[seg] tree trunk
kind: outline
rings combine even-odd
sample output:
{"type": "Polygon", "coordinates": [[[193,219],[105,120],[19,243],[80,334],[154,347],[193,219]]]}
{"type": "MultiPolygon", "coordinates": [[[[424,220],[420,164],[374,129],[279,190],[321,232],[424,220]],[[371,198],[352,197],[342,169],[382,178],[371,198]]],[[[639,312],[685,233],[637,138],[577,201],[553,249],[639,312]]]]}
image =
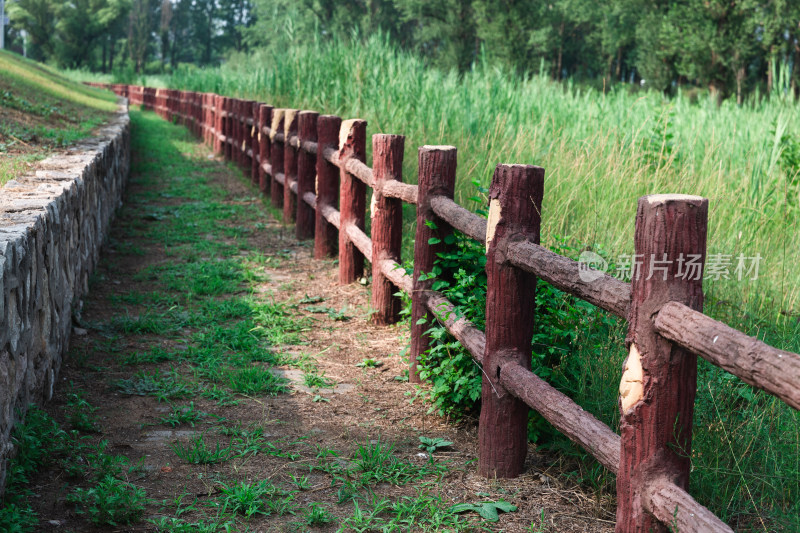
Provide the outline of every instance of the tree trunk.
{"type": "Polygon", "coordinates": [[[737,96],[737,105],[741,106],[743,102],[742,85],[743,81],[745,77],[745,71],[744,66],[740,66],[736,72],[737,96]]]}
{"type": "Polygon", "coordinates": [[[114,67],[114,57],[115,37],[113,36],[110,37],[109,50],[109,71],[113,73],[114,67]]]}
{"type": "Polygon", "coordinates": [[[105,36],[107,38],[103,39],[102,48],[102,63],[101,70],[104,75],[107,71],[107,44],[108,36],[105,36]]]}
{"type": "Polygon", "coordinates": [[[565,24],[562,20],[559,31],[559,45],[558,49],[556,73],[555,80],[562,80],[562,67],[563,45],[563,37],[565,29],[565,24]]]}
{"type": "Polygon", "coordinates": [[[775,66],[775,45],[771,46],[769,55],[767,61],[767,94],[771,94],[773,90],[774,84],[774,75],[773,77],[775,66]]]}

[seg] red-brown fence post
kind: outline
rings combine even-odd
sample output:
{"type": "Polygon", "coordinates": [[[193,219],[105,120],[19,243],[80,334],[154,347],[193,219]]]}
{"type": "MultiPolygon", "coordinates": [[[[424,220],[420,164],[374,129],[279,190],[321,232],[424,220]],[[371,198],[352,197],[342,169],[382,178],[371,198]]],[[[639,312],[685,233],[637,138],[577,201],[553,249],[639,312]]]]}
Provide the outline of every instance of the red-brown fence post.
{"type": "Polygon", "coordinates": [[[235,109],[234,138],[235,142],[234,147],[234,159],[237,166],[241,168],[245,166],[245,162],[246,156],[243,150],[244,134],[243,136],[245,123],[244,122],[245,102],[238,98],[234,100],[235,104],[235,109]]]}
{"type": "Polygon", "coordinates": [[[224,110],[225,114],[223,123],[224,145],[224,150],[225,160],[228,161],[232,160],[233,150],[233,99],[226,97],[224,99],[224,110]]]}
{"type": "Polygon", "coordinates": [[[670,301],[677,301],[701,312],[703,303],[702,278],[706,249],[708,201],[702,197],[682,195],[653,195],[639,198],[634,238],[635,254],[632,259],[631,288],[632,295],[627,342],[629,349],[620,386],[621,435],[622,439],[620,467],[617,479],[617,515],[616,532],[667,532],[669,527],[660,523],[643,509],[642,496],[645,483],[663,476],[682,488],[688,489],[694,400],[696,391],[697,357],[656,333],[653,320],[661,306],[670,301]]]}
{"type": "Polygon", "coordinates": [[[345,170],[344,166],[349,159],[356,159],[365,162],[366,152],[366,121],[358,119],[352,119],[343,121],[340,132],[340,148],[339,152],[340,172],[340,217],[339,246],[339,282],[344,285],[357,281],[364,273],[364,256],[351,241],[346,232],[346,227],[351,224],[363,230],[365,226],[366,194],[366,184],[345,170]]]}
{"type": "Polygon", "coordinates": [[[251,100],[244,100],[242,103],[243,114],[242,123],[242,142],[241,140],[243,173],[250,179],[252,184],[257,184],[257,182],[253,177],[252,168],[253,170],[253,160],[255,153],[252,149],[253,136],[252,135],[254,120],[255,118],[253,112],[255,102],[251,100]]]}
{"type": "Polygon", "coordinates": [[[270,153],[271,145],[269,135],[265,132],[269,130],[273,107],[264,103],[259,106],[259,112],[258,116],[259,120],[258,133],[259,152],[260,156],[259,171],[259,188],[262,193],[269,197],[271,185],[270,180],[272,179],[271,174],[267,172],[267,165],[270,165],[271,157],[270,153]]]}
{"type": "Polygon", "coordinates": [[[402,212],[402,200],[384,197],[381,191],[384,183],[390,180],[402,181],[402,168],[405,137],[400,135],[377,134],[372,137],[373,147],[373,166],[374,188],[370,207],[372,251],[372,289],[371,306],[374,311],[372,317],[373,322],[380,325],[395,323],[398,319],[401,303],[399,298],[394,295],[397,290],[384,274],[381,268],[381,261],[388,260],[400,261],[403,225],[402,212]]]}
{"type": "Polygon", "coordinates": [[[258,133],[259,129],[259,115],[260,103],[251,100],[251,110],[250,115],[252,118],[252,125],[248,126],[249,138],[249,144],[251,152],[250,168],[251,180],[254,185],[260,186],[260,173],[259,169],[260,163],[260,146],[258,133]]]}
{"type": "Polygon", "coordinates": [[[315,222],[314,217],[314,209],[303,199],[306,193],[314,193],[316,169],[316,156],[304,148],[303,143],[317,141],[317,121],[319,114],[313,111],[301,111],[298,116],[298,136],[301,144],[297,159],[297,198],[296,237],[301,240],[313,238],[315,222]]]}
{"type": "Polygon", "coordinates": [[[490,205],[486,238],[487,261],[486,344],[483,365],[481,410],[479,425],[479,473],[485,477],[510,478],[522,474],[527,453],[529,408],[524,402],[508,393],[498,382],[502,365],[513,362],[527,369],[531,369],[531,347],[535,310],[536,277],[506,262],[505,252],[509,243],[520,240],[528,240],[538,244],[540,239],[541,208],[544,184],[544,168],[528,165],[497,165],[489,191],[490,205]]]}
{"type": "Polygon", "coordinates": [[[297,206],[297,199],[292,191],[291,184],[296,180],[297,172],[297,149],[291,144],[291,137],[297,135],[298,126],[297,121],[298,109],[286,109],[284,117],[284,173],[285,177],[284,188],[283,215],[283,221],[288,224],[295,221],[297,206]]]}
{"type": "Polygon", "coordinates": [[[270,131],[271,148],[270,149],[270,161],[272,173],[271,192],[270,194],[272,206],[277,209],[282,209],[284,197],[284,187],[285,183],[284,166],[284,150],[283,141],[279,140],[279,134],[283,135],[283,129],[285,113],[285,109],[273,109],[270,131]],[[278,174],[283,175],[283,184],[280,183],[277,178],[278,174]]]}
{"type": "Polygon", "coordinates": [[[428,274],[432,271],[437,254],[445,251],[447,247],[445,239],[453,230],[448,224],[436,216],[430,205],[430,198],[434,196],[443,196],[453,199],[456,175],[457,149],[451,146],[423,146],[419,150],[418,195],[416,231],[414,253],[414,269],[412,298],[411,349],[409,355],[409,382],[416,383],[421,382],[417,366],[418,357],[429,348],[431,340],[425,333],[430,327],[430,322],[436,319],[428,313],[423,293],[431,287],[431,280],[419,280],[422,273],[428,274]],[[431,239],[437,239],[432,244],[431,239]]]}
{"type": "Polygon", "coordinates": [[[213,100],[214,102],[214,111],[213,134],[213,150],[215,154],[220,155],[224,154],[224,145],[220,137],[224,134],[224,121],[223,117],[224,109],[224,97],[220,95],[215,95],[213,100]]]}
{"type": "Polygon", "coordinates": [[[339,184],[339,169],[325,158],[326,149],[338,150],[341,121],[341,117],[330,115],[322,115],[318,118],[317,127],[318,142],[317,161],[317,181],[316,188],[317,204],[315,216],[315,239],[314,258],[319,259],[335,256],[337,252],[338,241],[337,228],[326,219],[323,212],[326,206],[336,208],[338,204],[339,184]]]}

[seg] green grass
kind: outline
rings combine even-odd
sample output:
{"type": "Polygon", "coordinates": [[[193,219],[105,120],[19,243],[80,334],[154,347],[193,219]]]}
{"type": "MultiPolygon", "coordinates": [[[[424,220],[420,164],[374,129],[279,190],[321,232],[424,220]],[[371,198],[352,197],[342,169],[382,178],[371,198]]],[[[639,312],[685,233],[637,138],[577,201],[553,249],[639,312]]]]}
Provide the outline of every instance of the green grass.
{"type": "Polygon", "coordinates": [[[108,119],[116,107],[116,98],[107,92],[91,88],[67,79],[50,69],[6,51],[0,49],[0,155],[0,185],[29,170],[35,162],[46,156],[52,149],[68,146],[76,141],[90,136],[95,128],[108,119]]]}

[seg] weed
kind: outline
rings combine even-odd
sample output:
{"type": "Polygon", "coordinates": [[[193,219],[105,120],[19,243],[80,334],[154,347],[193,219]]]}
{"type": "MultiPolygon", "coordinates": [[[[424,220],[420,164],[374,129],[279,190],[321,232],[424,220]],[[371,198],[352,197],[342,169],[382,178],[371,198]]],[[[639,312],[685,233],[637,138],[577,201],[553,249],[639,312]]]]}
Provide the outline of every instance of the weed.
{"type": "Polygon", "coordinates": [[[77,430],[88,432],[96,432],[100,431],[99,425],[94,415],[97,409],[90,404],[83,396],[82,392],[78,391],[73,388],[73,392],[67,393],[67,405],[65,411],[68,422],[77,430]]]}
{"type": "Polygon", "coordinates": [[[147,500],[144,490],[130,483],[108,476],[93,487],[88,489],[79,488],[67,496],[67,501],[76,506],[76,512],[87,516],[92,523],[99,525],[109,525],[113,526],[130,524],[139,520],[144,511],[147,500]]]}
{"type": "Polygon", "coordinates": [[[356,367],[367,368],[375,368],[380,366],[384,363],[373,358],[365,358],[360,362],[356,364],[356,367]]]}
{"type": "Polygon", "coordinates": [[[308,476],[295,476],[294,474],[290,474],[291,479],[292,477],[292,482],[298,490],[303,491],[309,489],[311,485],[309,481],[308,476]]]}
{"type": "Polygon", "coordinates": [[[223,446],[217,441],[213,448],[207,444],[204,434],[199,434],[185,444],[179,440],[171,445],[172,449],[177,456],[189,464],[214,464],[223,462],[234,456],[234,449],[230,446],[223,446]]]}
{"type": "Polygon", "coordinates": [[[239,369],[231,369],[226,376],[227,385],[232,391],[244,394],[255,395],[275,395],[287,392],[288,390],[287,386],[288,380],[276,375],[268,369],[258,366],[239,369]]]}
{"type": "Polygon", "coordinates": [[[231,485],[221,484],[222,500],[220,504],[223,510],[244,515],[244,516],[249,517],[257,513],[262,514],[268,514],[267,507],[267,502],[280,493],[279,489],[265,479],[261,481],[252,483],[241,482],[231,485]]]}
{"type": "Polygon", "coordinates": [[[320,373],[317,371],[309,371],[304,373],[304,385],[312,389],[329,388],[335,385],[335,381],[325,377],[325,372],[320,373]]]}
{"type": "Polygon", "coordinates": [[[120,477],[129,466],[129,460],[125,456],[109,454],[108,450],[109,444],[105,439],[94,445],[85,445],[81,443],[74,443],[70,455],[61,461],[61,466],[69,476],[98,480],[108,477],[120,477]]]}
{"type": "Polygon", "coordinates": [[[168,372],[157,370],[152,373],[141,371],[137,372],[132,378],[120,379],[114,383],[115,388],[123,394],[145,396],[154,396],[160,401],[166,401],[170,399],[186,398],[191,396],[197,389],[191,384],[187,382],[173,369],[168,372]]]}
{"type": "Polygon", "coordinates": [[[426,451],[431,456],[437,449],[444,448],[451,446],[454,443],[443,438],[438,437],[432,438],[421,436],[420,435],[419,439],[421,443],[418,447],[426,451]]]}
{"type": "Polygon", "coordinates": [[[194,402],[190,402],[189,406],[179,406],[173,405],[171,406],[172,412],[168,415],[160,419],[161,423],[174,427],[183,424],[190,424],[192,428],[193,426],[204,418],[208,416],[208,413],[196,410],[194,402]]]}
{"type": "Polygon", "coordinates": [[[309,526],[321,526],[329,523],[333,521],[333,518],[328,511],[326,507],[318,503],[311,503],[308,508],[304,517],[305,524],[309,526]]]}

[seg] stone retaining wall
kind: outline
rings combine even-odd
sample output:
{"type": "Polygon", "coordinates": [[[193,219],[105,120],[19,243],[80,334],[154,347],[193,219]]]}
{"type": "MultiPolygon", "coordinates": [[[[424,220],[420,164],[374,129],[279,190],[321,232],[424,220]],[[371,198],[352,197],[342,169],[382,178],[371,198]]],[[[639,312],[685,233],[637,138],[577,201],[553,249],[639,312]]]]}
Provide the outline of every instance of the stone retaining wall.
{"type": "Polygon", "coordinates": [[[88,288],[89,277],[95,266],[115,211],[120,205],[130,166],[130,129],[126,103],[122,105],[112,121],[99,131],[98,137],[82,142],[65,153],[41,161],[36,172],[9,182],[0,189],[0,495],[5,484],[6,463],[13,449],[9,438],[14,425],[23,415],[28,405],[50,399],[62,360],[68,348],[74,311],[88,288]]]}

